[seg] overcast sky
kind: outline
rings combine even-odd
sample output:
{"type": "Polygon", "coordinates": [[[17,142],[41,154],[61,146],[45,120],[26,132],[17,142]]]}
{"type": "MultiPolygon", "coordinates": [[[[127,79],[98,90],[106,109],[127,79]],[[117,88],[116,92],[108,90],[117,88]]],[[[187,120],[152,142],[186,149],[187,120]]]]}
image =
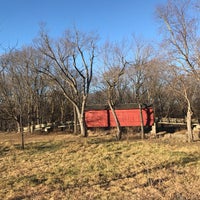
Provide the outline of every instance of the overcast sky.
{"type": "Polygon", "coordinates": [[[117,41],[131,36],[131,33],[149,40],[156,40],[158,38],[158,25],[155,19],[155,9],[157,5],[166,2],[166,0],[0,0],[0,45],[6,48],[17,45],[18,48],[24,45],[29,45],[37,35],[39,30],[39,25],[41,22],[45,22],[52,36],[60,36],[65,29],[76,27],[83,31],[97,31],[102,40],[106,40],[117,41]]]}

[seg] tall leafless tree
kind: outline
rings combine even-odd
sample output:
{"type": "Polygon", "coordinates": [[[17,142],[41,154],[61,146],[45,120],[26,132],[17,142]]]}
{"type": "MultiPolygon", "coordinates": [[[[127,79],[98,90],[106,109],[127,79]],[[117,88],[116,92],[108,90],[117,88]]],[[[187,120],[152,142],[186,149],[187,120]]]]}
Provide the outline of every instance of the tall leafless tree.
{"type": "Polygon", "coordinates": [[[93,74],[93,70],[97,38],[96,34],[86,34],[75,29],[66,31],[63,37],[54,40],[50,38],[50,37],[44,29],[42,29],[40,35],[39,39],[37,41],[37,47],[42,54],[45,61],[44,65],[39,68],[39,71],[44,74],[59,87],[63,94],[66,98],[75,108],[79,123],[81,132],[81,133],[85,138],[87,135],[87,129],[85,124],[84,113],[85,107],[87,100],[90,88],[90,86],[93,74]]]}
{"type": "Polygon", "coordinates": [[[131,47],[131,52],[130,65],[128,71],[129,79],[133,92],[134,101],[139,104],[144,103],[144,96],[146,96],[146,93],[147,91],[145,87],[145,82],[147,74],[147,73],[150,69],[150,66],[147,64],[150,62],[154,55],[154,51],[152,45],[149,43],[139,38],[136,38],[134,35],[133,37],[133,41],[131,47]]]}
{"type": "MultiPolygon", "coordinates": [[[[168,0],[166,4],[157,8],[157,15],[161,22],[161,26],[164,37],[164,42],[163,44],[173,64],[177,66],[181,69],[181,73],[185,73],[186,76],[192,73],[194,78],[199,81],[200,80],[199,67],[199,42],[200,38],[199,38],[197,33],[198,29],[198,21],[195,14],[194,5],[194,1],[190,0],[179,0],[171,1],[173,0],[168,0]]],[[[191,121],[192,111],[190,107],[191,103],[187,97],[187,105],[188,110],[187,115],[188,139],[190,143],[192,139],[191,121]]],[[[183,87],[183,93],[186,91],[183,87]]]]}
{"type": "Polygon", "coordinates": [[[193,8],[193,2],[195,1],[189,0],[182,0],[184,1],[179,0],[171,1],[173,0],[168,0],[167,4],[163,6],[157,7],[157,15],[161,22],[161,26],[164,36],[163,48],[164,46],[168,52],[168,55],[186,72],[192,72],[195,76],[195,77],[199,79],[198,69],[199,67],[198,63],[199,57],[199,41],[200,39],[198,35],[198,19],[196,18],[195,11],[193,8]]]}
{"type": "Polygon", "coordinates": [[[0,79],[1,103],[2,104],[1,108],[1,112],[2,112],[9,118],[14,120],[17,124],[18,131],[21,133],[22,143],[22,149],[24,149],[24,144],[23,123],[23,114],[25,110],[25,108],[27,96],[26,90],[24,90],[26,86],[23,76],[23,71],[22,69],[23,67],[18,59],[19,59],[18,55],[19,51],[14,51],[16,52],[11,52],[1,57],[1,63],[4,67],[4,69],[1,73],[0,79]]]}
{"type": "Polygon", "coordinates": [[[104,68],[105,69],[103,73],[103,81],[105,82],[107,94],[107,100],[109,107],[111,111],[116,124],[117,130],[116,137],[119,141],[122,137],[122,133],[121,126],[116,113],[115,110],[115,104],[118,97],[117,92],[117,87],[119,83],[121,76],[124,74],[127,63],[124,56],[125,56],[124,49],[120,47],[120,45],[108,43],[106,43],[102,51],[103,60],[104,68]]]}
{"type": "Polygon", "coordinates": [[[142,111],[142,107],[146,100],[145,96],[147,96],[147,87],[145,87],[145,83],[147,78],[147,73],[149,69],[148,63],[149,63],[153,56],[153,49],[151,45],[146,42],[142,41],[142,40],[135,37],[133,37],[133,43],[131,47],[132,53],[133,51],[132,56],[130,61],[130,65],[128,70],[129,80],[133,93],[132,95],[135,102],[137,103],[140,110],[141,131],[141,137],[143,140],[145,136],[144,132],[144,128],[142,111]]]}

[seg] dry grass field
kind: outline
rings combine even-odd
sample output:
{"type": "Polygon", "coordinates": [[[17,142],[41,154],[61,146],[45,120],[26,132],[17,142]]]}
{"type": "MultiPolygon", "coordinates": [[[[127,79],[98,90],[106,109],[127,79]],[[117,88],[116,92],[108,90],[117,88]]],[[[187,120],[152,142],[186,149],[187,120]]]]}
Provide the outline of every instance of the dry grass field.
{"type": "Polygon", "coordinates": [[[19,200],[23,199],[46,200],[52,199],[81,200],[107,199],[114,200],[134,200],[153,199],[185,200],[187,199],[196,200],[200,199],[200,142],[188,143],[169,138],[147,139],[143,141],[130,136],[125,138],[121,141],[116,141],[112,135],[104,135],[90,134],[88,138],[60,133],[45,135],[31,135],[29,134],[25,136],[25,150],[21,150],[20,145],[20,135],[13,133],[0,133],[0,199],[19,200]]]}

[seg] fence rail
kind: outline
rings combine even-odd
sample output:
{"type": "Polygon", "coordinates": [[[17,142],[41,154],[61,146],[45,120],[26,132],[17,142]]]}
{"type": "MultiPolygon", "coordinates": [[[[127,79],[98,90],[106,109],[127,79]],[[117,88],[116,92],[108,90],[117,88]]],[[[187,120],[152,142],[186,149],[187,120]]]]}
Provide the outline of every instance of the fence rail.
{"type": "MultiPolygon", "coordinates": [[[[186,125],[186,119],[184,118],[161,118],[158,122],[158,124],[164,124],[168,125],[166,124],[171,125],[186,125]]],[[[192,119],[192,124],[197,125],[195,124],[199,124],[198,119],[192,119]]]]}

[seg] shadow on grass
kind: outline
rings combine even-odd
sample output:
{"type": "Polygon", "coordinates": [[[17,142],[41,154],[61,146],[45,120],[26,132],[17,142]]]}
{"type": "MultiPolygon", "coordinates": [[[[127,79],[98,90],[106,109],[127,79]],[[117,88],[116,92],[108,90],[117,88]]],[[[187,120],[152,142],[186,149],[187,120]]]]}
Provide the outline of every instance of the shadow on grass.
{"type": "MultiPolygon", "coordinates": [[[[26,151],[30,152],[29,151],[34,154],[35,153],[41,153],[50,152],[54,152],[63,148],[65,148],[68,142],[66,141],[46,141],[48,142],[44,141],[46,142],[36,142],[25,144],[25,149],[24,147],[23,151],[28,152],[26,151]]],[[[19,144],[15,144],[14,147],[17,150],[22,150],[22,149],[21,145],[19,144]]],[[[10,151],[10,148],[8,148],[3,151],[7,150],[5,151],[10,151]]],[[[1,150],[0,152],[1,154],[1,150]]]]}
{"type": "MultiPolygon", "coordinates": [[[[154,172],[155,173],[159,170],[165,169],[170,171],[175,174],[180,174],[180,172],[173,169],[173,167],[177,166],[181,166],[195,162],[199,161],[200,159],[200,155],[188,155],[185,157],[181,158],[174,162],[175,161],[169,162],[164,162],[160,164],[153,167],[148,167],[148,166],[141,170],[137,172],[128,174],[116,174],[115,177],[109,179],[107,176],[102,173],[99,173],[99,181],[97,182],[91,183],[85,182],[81,184],[71,184],[64,186],[64,189],[72,189],[84,187],[90,187],[99,185],[101,187],[109,187],[110,183],[113,182],[126,179],[133,178],[141,174],[149,174],[154,172]]],[[[148,178],[146,183],[139,185],[138,186],[138,187],[142,187],[155,186],[169,180],[169,178],[162,178],[156,179],[148,178]]]]}
{"type": "MultiPolygon", "coordinates": [[[[200,160],[200,155],[184,155],[186,156],[180,158],[174,162],[175,161],[168,162],[164,162],[160,164],[153,167],[145,166],[144,164],[144,169],[141,170],[134,173],[126,174],[116,174],[115,177],[109,178],[105,175],[103,173],[99,173],[99,180],[93,183],[88,181],[88,180],[81,183],[78,180],[77,183],[72,184],[69,183],[65,185],[62,179],[56,179],[50,183],[53,185],[57,184],[56,188],[57,187],[62,187],[62,191],[69,190],[80,189],[84,187],[88,187],[89,188],[94,186],[98,186],[105,189],[110,186],[113,182],[131,178],[134,178],[139,175],[144,174],[148,175],[149,174],[154,172],[155,173],[159,170],[165,169],[170,170],[175,174],[175,173],[179,174],[179,172],[174,171],[173,167],[178,166],[189,164],[192,162],[196,162],[200,160]]],[[[151,186],[155,187],[160,185],[164,183],[165,182],[169,181],[170,178],[166,177],[160,178],[147,178],[147,180],[145,183],[139,184],[135,187],[139,188],[143,188],[151,186]]],[[[35,175],[30,176],[26,177],[29,181],[29,184],[33,186],[34,186],[46,183],[46,179],[44,178],[39,178],[35,175]]],[[[37,194],[33,192],[27,195],[22,194],[14,197],[13,196],[12,200],[25,199],[30,198],[30,199],[37,194]]],[[[43,191],[41,195],[45,195],[47,191],[43,191]]]]}
{"type": "Polygon", "coordinates": [[[98,137],[94,138],[89,138],[87,142],[89,144],[104,144],[108,143],[119,142],[115,137],[111,138],[112,137],[109,138],[101,137],[98,137]]]}
{"type": "Polygon", "coordinates": [[[88,144],[100,144],[120,142],[125,141],[129,142],[134,141],[144,141],[140,138],[142,137],[138,134],[123,134],[122,139],[120,140],[117,139],[115,135],[110,135],[104,136],[106,135],[100,136],[92,136],[88,137],[88,144]]]}
{"type": "Polygon", "coordinates": [[[6,146],[1,146],[0,149],[0,156],[4,156],[5,155],[10,151],[10,147],[6,146]]]}

